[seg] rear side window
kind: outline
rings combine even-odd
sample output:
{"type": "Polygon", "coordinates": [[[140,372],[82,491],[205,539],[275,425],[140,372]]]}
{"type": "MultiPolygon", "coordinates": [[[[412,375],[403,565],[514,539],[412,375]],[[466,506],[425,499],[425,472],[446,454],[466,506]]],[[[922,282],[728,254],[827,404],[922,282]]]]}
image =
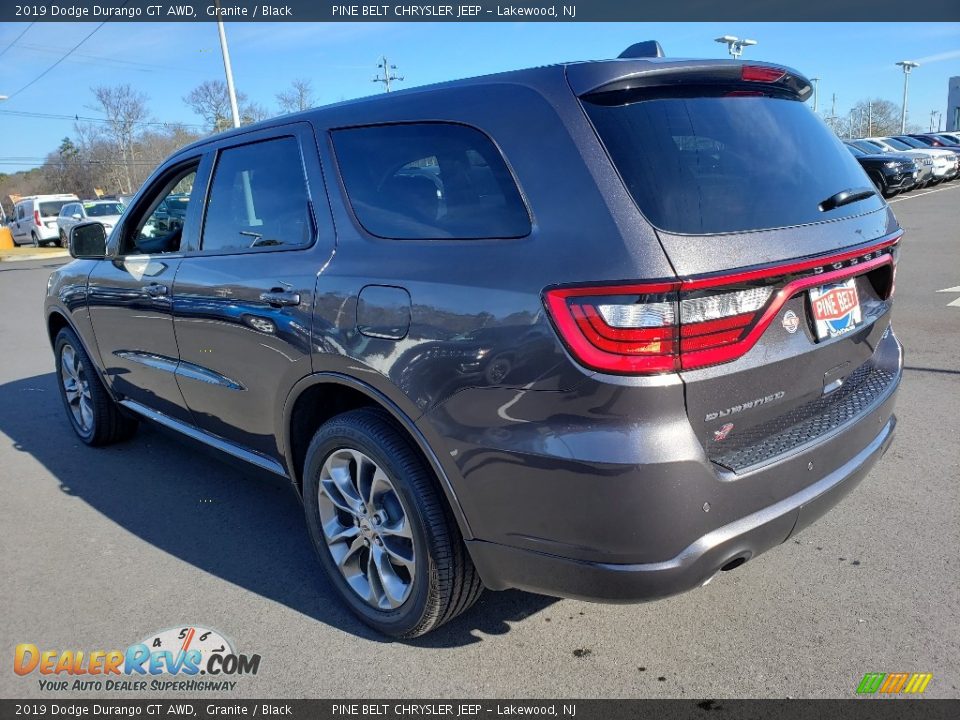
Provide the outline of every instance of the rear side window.
{"type": "MultiPolygon", "coordinates": [[[[204,224],[201,248],[202,252],[215,252],[274,246],[301,246],[309,244],[312,238],[312,227],[306,182],[298,141],[293,137],[283,137],[224,150],[220,153],[214,173],[204,224]]],[[[178,208],[167,199],[171,214],[177,214],[178,208]]]]}
{"type": "Polygon", "coordinates": [[[600,101],[583,103],[591,120],[639,208],[653,225],[666,231],[684,234],[708,234],[778,228],[824,221],[863,213],[883,207],[881,198],[875,197],[821,212],[819,205],[842,190],[871,186],[859,164],[832,133],[804,104],[796,100],[764,96],[738,96],[706,91],[702,94],[676,95],[670,97],[644,96],[633,102],[604,104],[600,101]]]}
{"type": "Polygon", "coordinates": [[[397,239],[455,239],[516,238],[528,235],[531,230],[530,218],[519,191],[499,151],[485,134],[475,129],[460,125],[443,123],[389,125],[338,130],[332,134],[341,176],[351,205],[361,225],[374,236],[397,239]]]}

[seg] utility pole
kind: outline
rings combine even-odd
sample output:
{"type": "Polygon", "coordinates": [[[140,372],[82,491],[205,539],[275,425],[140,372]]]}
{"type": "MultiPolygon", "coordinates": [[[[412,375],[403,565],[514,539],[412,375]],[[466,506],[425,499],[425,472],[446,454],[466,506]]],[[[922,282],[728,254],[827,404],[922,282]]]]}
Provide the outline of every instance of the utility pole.
{"type": "Polygon", "coordinates": [[[405,77],[396,75],[393,73],[398,67],[389,63],[385,55],[381,57],[377,67],[383,70],[383,76],[377,75],[371,81],[384,84],[385,92],[390,92],[391,88],[391,82],[396,81],[404,81],[405,77]]]}
{"type": "Polygon", "coordinates": [[[901,119],[901,134],[906,133],[906,122],[907,114],[908,92],[909,76],[913,69],[919,67],[919,63],[912,61],[906,60],[904,61],[899,61],[895,64],[902,68],[904,76],[904,83],[901,119]]]}
{"type": "Polygon", "coordinates": [[[872,130],[872,101],[868,101],[868,128],[867,137],[873,137],[872,130]]]}
{"type": "Polygon", "coordinates": [[[813,109],[814,113],[818,113],[818,89],[820,78],[814,77],[810,79],[813,84],[813,109]]]}
{"type": "Polygon", "coordinates": [[[223,22],[219,19],[220,15],[220,0],[215,0],[215,4],[218,18],[217,23],[220,43],[225,71],[227,89],[231,107],[232,117],[234,127],[240,127],[240,119],[233,78],[232,69],[224,26],[223,22]]]}

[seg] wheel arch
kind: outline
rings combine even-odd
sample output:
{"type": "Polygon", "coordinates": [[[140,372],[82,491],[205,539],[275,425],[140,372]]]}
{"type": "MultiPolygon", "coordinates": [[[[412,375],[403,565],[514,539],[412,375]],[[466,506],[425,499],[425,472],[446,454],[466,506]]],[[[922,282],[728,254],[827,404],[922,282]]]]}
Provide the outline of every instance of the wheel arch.
{"type": "Polygon", "coordinates": [[[298,492],[302,494],[302,472],[307,448],[313,435],[322,423],[340,413],[361,407],[379,407],[387,411],[405,432],[429,467],[433,470],[464,539],[474,539],[449,474],[411,414],[381,390],[352,376],[337,372],[317,372],[302,379],[291,389],[283,406],[280,427],[284,430],[282,445],[288,473],[298,492]]]}

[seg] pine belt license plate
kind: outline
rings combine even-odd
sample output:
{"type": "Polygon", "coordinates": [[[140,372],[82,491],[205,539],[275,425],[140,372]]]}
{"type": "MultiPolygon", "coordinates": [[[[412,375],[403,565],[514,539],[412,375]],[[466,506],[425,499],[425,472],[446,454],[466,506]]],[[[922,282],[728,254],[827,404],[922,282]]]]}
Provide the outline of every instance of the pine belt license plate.
{"type": "Polygon", "coordinates": [[[856,287],[856,278],[851,278],[843,282],[814,288],[809,291],[810,304],[815,323],[815,331],[818,340],[837,337],[855,329],[862,322],[862,314],[856,287]]]}

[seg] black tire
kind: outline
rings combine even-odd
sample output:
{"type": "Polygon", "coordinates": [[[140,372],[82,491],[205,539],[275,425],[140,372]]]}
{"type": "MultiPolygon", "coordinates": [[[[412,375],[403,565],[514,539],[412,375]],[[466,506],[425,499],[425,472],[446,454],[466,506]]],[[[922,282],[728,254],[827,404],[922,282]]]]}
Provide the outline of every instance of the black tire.
{"type": "Polygon", "coordinates": [[[65,234],[62,229],[59,232],[59,246],[62,248],[68,248],[68,240],[65,234]]]}
{"type": "Polygon", "coordinates": [[[362,408],[333,417],[317,431],[307,451],[303,476],[304,504],[307,523],[313,545],[328,577],[342,599],[363,622],[383,634],[398,638],[411,638],[423,635],[464,612],[480,597],[483,587],[436,477],[419,454],[409,438],[386,411],[378,408],[362,408]],[[415,565],[407,598],[395,609],[379,609],[360,596],[350,585],[338,567],[324,537],[320,512],[320,476],[326,460],[339,450],[354,450],[366,455],[387,475],[410,522],[415,565]]]}
{"type": "Polygon", "coordinates": [[[119,442],[130,438],[136,430],[138,423],[137,419],[124,413],[109,394],[103,385],[93,364],[76,335],[70,328],[64,328],[57,335],[55,345],[56,372],[59,391],[69,421],[77,435],[85,444],[92,446],[103,446],[119,442]],[[72,350],[76,358],[76,366],[86,384],[88,401],[87,406],[87,417],[79,419],[68,396],[64,355],[68,348],[72,350]]]}
{"type": "Polygon", "coordinates": [[[39,247],[39,240],[36,234],[32,232],[31,233],[31,246],[36,248],[39,247]]]}

